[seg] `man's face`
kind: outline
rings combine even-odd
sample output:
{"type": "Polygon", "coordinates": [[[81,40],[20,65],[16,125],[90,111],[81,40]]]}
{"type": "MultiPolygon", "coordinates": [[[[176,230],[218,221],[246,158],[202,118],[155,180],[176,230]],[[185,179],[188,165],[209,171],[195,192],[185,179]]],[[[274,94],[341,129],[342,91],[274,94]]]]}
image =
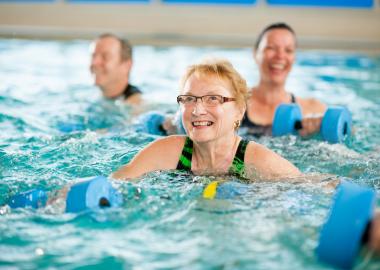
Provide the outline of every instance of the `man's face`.
{"type": "Polygon", "coordinates": [[[101,88],[105,96],[108,96],[107,92],[114,92],[114,86],[120,84],[120,81],[126,81],[128,78],[131,60],[121,60],[121,47],[120,42],[116,39],[112,37],[107,37],[96,40],[92,52],[92,57],[91,61],[90,70],[94,77],[94,83],[101,88]]]}

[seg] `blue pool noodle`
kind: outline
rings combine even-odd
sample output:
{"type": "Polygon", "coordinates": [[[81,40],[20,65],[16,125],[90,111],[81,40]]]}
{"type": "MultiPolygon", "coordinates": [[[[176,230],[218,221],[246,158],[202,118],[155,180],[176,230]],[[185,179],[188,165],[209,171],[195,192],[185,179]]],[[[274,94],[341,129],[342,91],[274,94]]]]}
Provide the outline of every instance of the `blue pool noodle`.
{"type": "Polygon", "coordinates": [[[102,206],[102,202],[106,204],[103,206],[107,206],[111,207],[120,206],[122,202],[121,194],[116,191],[109,182],[105,176],[99,176],[90,180],[78,183],[72,186],[69,191],[66,198],[66,212],[71,213],[81,212],[88,209],[98,209],[102,207],[102,206]]]}
{"type": "Polygon", "coordinates": [[[322,261],[342,269],[351,269],[355,262],[356,257],[361,247],[361,241],[367,225],[373,217],[374,206],[376,196],[375,191],[369,188],[365,188],[350,182],[342,180],[338,188],[327,222],[324,224],[320,233],[319,244],[316,250],[317,257],[322,261]]]}
{"type": "Polygon", "coordinates": [[[350,112],[344,107],[329,107],[324,116],[322,121],[321,128],[321,132],[323,139],[331,143],[338,143],[344,140],[345,136],[351,134],[351,129],[352,121],[350,112]]]}
{"type": "Polygon", "coordinates": [[[15,195],[10,198],[7,203],[11,208],[19,208],[30,207],[36,209],[45,206],[47,201],[47,195],[45,191],[40,189],[34,189],[21,193],[15,195]]]}

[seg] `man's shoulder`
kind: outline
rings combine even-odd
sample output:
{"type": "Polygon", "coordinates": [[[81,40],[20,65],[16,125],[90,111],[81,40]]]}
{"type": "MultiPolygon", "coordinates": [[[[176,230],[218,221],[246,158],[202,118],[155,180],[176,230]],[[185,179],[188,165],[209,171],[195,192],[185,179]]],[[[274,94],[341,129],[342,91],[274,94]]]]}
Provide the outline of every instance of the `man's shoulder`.
{"type": "Polygon", "coordinates": [[[133,95],[136,94],[141,94],[142,92],[138,87],[131,84],[128,84],[126,88],[123,93],[125,98],[127,99],[128,97],[133,95]]]}

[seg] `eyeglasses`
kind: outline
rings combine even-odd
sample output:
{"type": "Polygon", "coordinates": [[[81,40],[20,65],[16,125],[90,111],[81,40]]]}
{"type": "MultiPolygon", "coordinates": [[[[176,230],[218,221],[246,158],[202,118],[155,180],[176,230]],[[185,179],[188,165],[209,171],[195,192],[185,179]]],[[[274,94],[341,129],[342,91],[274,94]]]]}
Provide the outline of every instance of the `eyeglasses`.
{"type": "Polygon", "coordinates": [[[220,105],[226,102],[235,101],[236,99],[234,98],[226,97],[219,95],[206,95],[198,97],[199,96],[187,95],[179,95],[177,98],[177,102],[182,105],[187,106],[195,105],[198,99],[200,99],[205,106],[213,107],[216,106],[220,105]]]}

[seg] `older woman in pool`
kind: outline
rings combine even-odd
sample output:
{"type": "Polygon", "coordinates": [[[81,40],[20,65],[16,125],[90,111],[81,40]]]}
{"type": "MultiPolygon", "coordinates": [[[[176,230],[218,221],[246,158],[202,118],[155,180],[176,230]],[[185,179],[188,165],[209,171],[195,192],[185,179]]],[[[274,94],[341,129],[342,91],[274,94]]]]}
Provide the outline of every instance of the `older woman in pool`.
{"type": "Polygon", "coordinates": [[[230,173],[249,178],[259,177],[266,178],[291,177],[300,175],[299,170],[288,161],[265,147],[252,141],[246,141],[237,135],[236,131],[240,124],[246,108],[247,85],[245,81],[229,62],[222,60],[209,60],[189,67],[182,79],[180,96],[176,97],[181,109],[183,123],[187,136],[174,135],[156,140],[143,149],[127,164],[114,173],[112,177],[118,179],[129,179],[140,176],[146,173],[158,170],[171,170],[175,169],[188,171],[197,174],[226,174],[230,173]]]}
{"type": "Polygon", "coordinates": [[[326,105],[313,98],[304,98],[296,97],[290,92],[286,91],[285,86],[286,80],[295,60],[296,42],[296,37],[295,33],[291,27],[284,23],[276,23],[268,26],[260,33],[254,47],[254,58],[259,70],[260,76],[258,85],[253,87],[250,92],[247,104],[247,110],[242,123],[242,127],[247,127],[249,133],[260,136],[263,135],[271,135],[272,123],[276,109],[281,103],[296,103],[300,106],[303,118],[302,124],[302,128],[299,132],[300,135],[305,136],[319,131],[322,117],[326,110],[326,105]]]}

